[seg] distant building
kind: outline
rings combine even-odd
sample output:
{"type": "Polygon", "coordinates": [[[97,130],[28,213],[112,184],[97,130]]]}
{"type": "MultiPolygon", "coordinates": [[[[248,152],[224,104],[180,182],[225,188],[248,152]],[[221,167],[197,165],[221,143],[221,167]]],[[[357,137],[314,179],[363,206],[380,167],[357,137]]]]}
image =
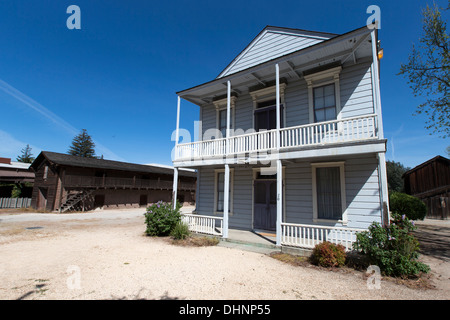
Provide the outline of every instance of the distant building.
{"type": "Polygon", "coordinates": [[[405,186],[405,192],[421,199],[428,207],[427,218],[432,218],[447,219],[449,215],[450,178],[450,160],[441,156],[437,156],[423,163],[404,173],[403,177],[405,186]]]}
{"type": "MultiPolygon", "coordinates": [[[[31,169],[35,172],[36,177],[33,190],[31,206],[36,209],[51,211],[90,210],[97,208],[116,208],[143,207],[161,200],[169,202],[172,198],[173,174],[173,168],[155,165],[145,165],[129,163],[93,158],[87,158],[52,152],[42,151],[31,165],[31,169]]],[[[178,200],[187,205],[195,202],[196,174],[194,170],[179,171],[178,200]]]]}
{"type": "MultiPolygon", "coordinates": [[[[11,197],[11,192],[14,184],[34,183],[34,172],[29,170],[30,165],[29,163],[25,163],[13,161],[9,158],[0,158],[0,198],[5,197],[11,197]]],[[[22,197],[31,197],[31,187],[23,187],[22,190],[22,197]]]]}

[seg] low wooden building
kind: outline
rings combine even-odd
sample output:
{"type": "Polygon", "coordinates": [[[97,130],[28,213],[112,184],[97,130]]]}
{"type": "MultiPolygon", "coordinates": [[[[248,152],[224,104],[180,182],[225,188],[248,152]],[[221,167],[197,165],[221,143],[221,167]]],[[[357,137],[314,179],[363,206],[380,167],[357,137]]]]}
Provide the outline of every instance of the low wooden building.
{"type": "MultiPolygon", "coordinates": [[[[98,208],[113,208],[144,207],[161,200],[168,202],[172,200],[173,177],[173,168],[154,165],[144,165],[92,158],[87,158],[52,152],[42,151],[31,165],[31,169],[35,172],[35,181],[33,190],[31,206],[36,209],[49,211],[90,210],[98,208]]],[[[184,204],[191,204],[195,203],[196,177],[196,172],[192,170],[179,171],[178,195],[177,199],[184,204]]]]}
{"type": "Polygon", "coordinates": [[[404,173],[403,177],[406,193],[419,198],[426,203],[428,209],[427,218],[447,219],[449,216],[449,207],[450,203],[449,199],[450,195],[450,160],[441,156],[437,156],[423,163],[404,173]]]}
{"type": "Polygon", "coordinates": [[[11,158],[6,158],[0,157],[0,198],[7,198],[11,197],[11,193],[15,183],[16,184],[21,185],[21,197],[27,198],[31,196],[32,185],[34,181],[34,172],[29,169],[30,165],[29,163],[24,163],[15,161],[11,161],[11,158]]]}

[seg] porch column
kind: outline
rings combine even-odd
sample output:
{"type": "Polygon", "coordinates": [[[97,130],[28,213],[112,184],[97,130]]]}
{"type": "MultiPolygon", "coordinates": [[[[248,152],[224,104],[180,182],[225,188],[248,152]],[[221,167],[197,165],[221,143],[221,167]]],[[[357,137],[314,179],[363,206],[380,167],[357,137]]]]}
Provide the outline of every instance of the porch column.
{"type": "Polygon", "coordinates": [[[178,180],[178,168],[176,167],[174,167],[173,182],[173,191],[172,195],[173,209],[177,208],[176,207],[177,192],[178,180]]]}
{"type": "MultiPolygon", "coordinates": [[[[372,56],[373,60],[372,67],[372,77],[374,92],[374,96],[375,112],[377,115],[377,121],[378,139],[384,139],[384,134],[382,118],[382,114],[380,90],[379,70],[378,47],[377,39],[376,34],[376,29],[373,29],[371,33],[372,51],[372,56]]],[[[387,178],[386,161],[384,151],[377,154],[379,163],[378,167],[379,171],[379,180],[381,201],[380,202],[382,215],[382,219],[381,224],[388,223],[390,219],[389,212],[389,202],[387,178]]]]}
{"type": "MultiPolygon", "coordinates": [[[[179,95],[177,98],[177,115],[176,124],[175,145],[175,154],[174,156],[176,159],[177,155],[177,149],[179,138],[179,128],[180,112],[180,108],[181,100],[179,95]]],[[[177,192],[178,180],[178,168],[174,167],[173,186],[172,200],[174,210],[176,207],[177,192]]]]}
{"type": "Polygon", "coordinates": [[[226,155],[228,156],[229,151],[230,153],[229,147],[230,127],[230,121],[231,115],[230,117],[231,111],[230,113],[231,107],[231,82],[229,81],[227,81],[227,117],[226,136],[226,155]]]}
{"type": "Polygon", "coordinates": [[[280,95],[279,68],[279,64],[275,64],[276,74],[276,134],[276,146],[278,151],[281,145],[280,142],[280,136],[281,120],[280,99],[280,95]]]}
{"type": "Polygon", "coordinates": [[[230,172],[229,165],[225,163],[224,182],[224,207],[223,212],[224,210],[223,217],[223,224],[222,237],[224,238],[228,238],[228,225],[229,205],[229,186],[230,172]]]}
{"type": "Polygon", "coordinates": [[[282,221],[283,193],[282,195],[283,187],[282,165],[282,164],[281,160],[277,160],[277,209],[276,230],[276,244],[277,246],[281,246],[281,237],[282,229],[281,225],[282,221]]]}
{"type": "Polygon", "coordinates": [[[181,100],[180,96],[178,96],[177,103],[177,113],[176,126],[176,130],[175,143],[176,147],[177,147],[179,139],[179,130],[180,112],[180,108],[181,100]]]}

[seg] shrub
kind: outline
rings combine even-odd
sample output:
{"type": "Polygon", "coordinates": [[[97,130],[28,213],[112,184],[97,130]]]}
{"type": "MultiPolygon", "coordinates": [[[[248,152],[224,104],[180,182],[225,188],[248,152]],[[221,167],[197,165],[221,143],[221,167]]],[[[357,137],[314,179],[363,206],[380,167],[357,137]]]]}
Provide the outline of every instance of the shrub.
{"type": "Polygon", "coordinates": [[[180,211],[181,206],[177,203],[176,209],[173,209],[172,204],[160,201],[147,208],[145,215],[146,224],[147,228],[145,233],[150,236],[165,236],[169,235],[181,218],[180,211]]]}
{"type": "Polygon", "coordinates": [[[394,213],[401,215],[406,215],[409,219],[416,220],[420,219],[422,221],[425,217],[427,212],[427,208],[424,202],[417,198],[404,193],[396,192],[391,192],[389,198],[389,202],[390,210],[394,213]]]}
{"type": "Polygon", "coordinates": [[[325,241],[315,246],[312,254],[311,259],[312,263],[316,264],[323,267],[339,267],[345,264],[346,255],[344,246],[340,245],[336,245],[327,241],[325,241]]]}
{"type": "Polygon", "coordinates": [[[172,231],[171,234],[172,237],[177,240],[182,240],[187,238],[188,236],[189,238],[190,233],[188,224],[182,221],[179,221],[175,226],[172,231]]]}
{"type": "Polygon", "coordinates": [[[417,261],[418,256],[419,244],[416,238],[412,235],[412,231],[416,228],[413,221],[411,221],[404,215],[393,214],[391,222],[389,226],[382,227],[379,223],[374,223],[370,226],[368,231],[357,234],[357,239],[354,247],[368,257],[370,264],[377,265],[384,274],[390,276],[417,276],[420,272],[429,272],[429,267],[421,262],[417,261]]]}

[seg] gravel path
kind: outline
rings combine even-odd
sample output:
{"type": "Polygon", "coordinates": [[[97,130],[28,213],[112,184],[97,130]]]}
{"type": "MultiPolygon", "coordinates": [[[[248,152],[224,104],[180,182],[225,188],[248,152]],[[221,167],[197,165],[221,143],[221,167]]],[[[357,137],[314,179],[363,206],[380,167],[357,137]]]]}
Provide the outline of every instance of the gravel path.
{"type": "Polygon", "coordinates": [[[449,262],[432,257],[425,257],[432,267],[432,280],[437,289],[413,289],[382,279],[380,289],[369,289],[363,273],[339,271],[335,272],[309,267],[296,267],[283,263],[263,254],[218,246],[214,247],[182,247],[170,244],[166,239],[144,237],[144,218],[141,210],[118,210],[82,214],[58,215],[27,214],[15,215],[0,214],[0,299],[212,299],[216,300],[231,299],[398,299],[450,299],[449,262]]]}

